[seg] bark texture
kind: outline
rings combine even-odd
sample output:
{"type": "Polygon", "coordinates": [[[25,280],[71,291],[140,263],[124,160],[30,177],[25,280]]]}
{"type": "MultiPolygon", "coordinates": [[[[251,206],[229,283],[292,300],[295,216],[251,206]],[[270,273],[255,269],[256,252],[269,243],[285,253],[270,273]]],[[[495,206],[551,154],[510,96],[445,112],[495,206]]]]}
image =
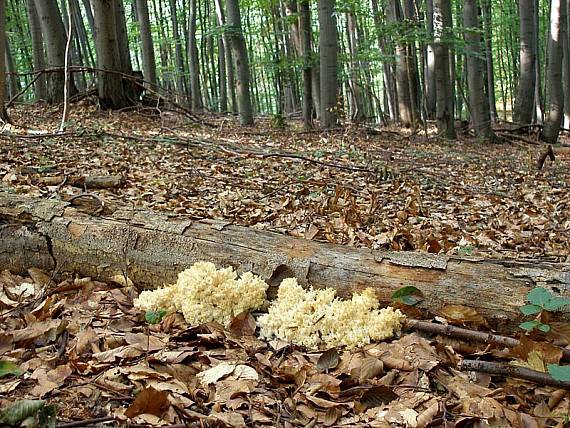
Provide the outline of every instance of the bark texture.
{"type": "Polygon", "coordinates": [[[236,93],[240,123],[243,125],[252,125],[254,121],[252,104],[250,90],[250,72],[248,56],[246,44],[242,29],[241,21],[241,17],[238,0],[226,0],[228,34],[235,62],[237,74],[236,85],[236,93]]]}
{"type": "Polygon", "coordinates": [[[334,13],[335,0],[318,0],[318,17],[320,33],[319,43],[320,55],[320,119],[321,127],[325,128],[330,128],[336,126],[337,117],[336,113],[337,109],[338,83],[338,63],[337,65],[338,47],[336,19],[334,13]]]}
{"type": "Polygon", "coordinates": [[[144,79],[152,84],[151,89],[156,89],[157,79],[156,70],[155,55],[151,31],[149,12],[148,5],[148,0],[136,0],[138,21],[140,28],[141,47],[142,57],[142,64],[144,79]]]}
{"type": "Polygon", "coordinates": [[[177,273],[197,261],[206,260],[221,266],[233,266],[240,271],[251,270],[268,280],[277,276],[280,272],[290,270],[301,284],[317,287],[334,287],[340,296],[346,297],[367,287],[373,287],[382,303],[389,303],[393,291],[405,285],[413,285],[423,291],[425,298],[423,306],[435,311],[445,304],[461,304],[470,306],[494,320],[493,326],[511,326],[520,319],[519,307],[524,303],[526,293],[535,286],[542,286],[566,297],[570,292],[570,265],[564,264],[451,257],[409,252],[397,253],[358,249],[300,239],[211,220],[194,220],[183,216],[137,210],[128,207],[105,210],[97,215],[90,215],[66,202],[32,198],[0,192],[0,268],[22,273],[31,266],[62,272],[75,272],[95,278],[105,279],[126,272],[137,286],[153,288],[175,280],[177,273]]]}
{"type": "Polygon", "coordinates": [[[536,76],[537,29],[535,23],[535,18],[536,0],[519,0],[520,30],[520,72],[519,83],[516,98],[514,116],[515,121],[524,124],[531,124],[533,116],[536,76]]]}

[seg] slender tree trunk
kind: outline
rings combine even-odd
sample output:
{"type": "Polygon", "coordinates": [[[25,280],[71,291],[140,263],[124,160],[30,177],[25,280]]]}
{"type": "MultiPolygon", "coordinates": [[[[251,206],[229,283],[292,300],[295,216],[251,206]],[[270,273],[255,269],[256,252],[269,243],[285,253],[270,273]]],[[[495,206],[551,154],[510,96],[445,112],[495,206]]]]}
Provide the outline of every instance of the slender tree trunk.
{"type": "Polygon", "coordinates": [[[467,77],[469,93],[469,109],[471,116],[472,125],[478,138],[493,141],[494,135],[491,126],[491,120],[488,100],[485,94],[484,74],[485,66],[485,60],[482,56],[482,40],[481,40],[478,10],[476,0],[465,0],[464,5],[463,16],[465,31],[465,39],[467,51],[466,55],[467,77]]]}
{"type": "Polygon", "coordinates": [[[565,102],[564,103],[564,112],[563,127],[569,130],[570,126],[570,42],[570,14],[568,9],[569,5],[566,2],[566,31],[567,35],[563,39],[563,94],[565,102]]]}
{"type": "Polygon", "coordinates": [[[19,80],[17,74],[18,71],[12,53],[9,42],[8,37],[5,37],[4,44],[5,42],[5,47],[4,51],[5,55],[5,69],[8,74],[8,94],[10,98],[14,96],[19,92],[20,88],[19,80]]]}
{"type": "Polygon", "coordinates": [[[427,118],[432,120],[437,114],[436,110],[437,96],[437,92],[435,70],[435,57],[433,37],[434,37],[434,0],[426,0],[426,22],[428,41],[426,49],[425,83],[426,104],[427,118]]]}
{"type": "Polygon", "coordinates": [[[354,11],[346,12],[346,29],[349,55],[351,59],[348,65],[350,68],[348,84],[349,84],[350,100],[350,112],[351,121],[358,123],[367,117],[367,116],[364,106],[362,86],[360,80],[361,79],[360,72],[362,66],[358,58],[358,48],[357,25],[354,11]]]}
{"type": "MultiPolygon", "coordinates": [[[[382,61],[384,84],[384,93],[387,100],[389,114],[392,121],[399,121],[399,116],[397,98],[397,92],[395,79],[391,64],[387,61],[382,61]]],[[[378,3],[378,0],[372,0],[371,4],[374,22],[378,36],[378,43],[380,51],[385,57],[387,57],[393,54],[393,50],[387,45],[385,37],[387,37],[381,33],[382,25],[378,3]]]]}
{"type": "Polygon", "coordinates": [[[169,2],[173,37],[175,50],[174,56],[176,69],[175,74],[177,98],[181,101],[185,92],[184,77],[185,69],[182,51],[182,41],[179,32],[176,8],[176,0],[170,0],[169,2]]]}
{"type": "Polygon", "coordinates": [[[121,25],[118,21],[117,16],[118,8],[116,4],[117,0],[92,0],[95,27],[97,32],[96,43],[97,60],[98,68],[105,71],[99,73],[98,80],[98,95],[100,104],[104,108],[111,108],[116,109],[125,107],[133,104],[134,100],[129,95],[127,88],[132,87],[132,82],[124,82],[122,78],[117,74],[103,72],[108,71],[130,74],[131,70],[123,70],[124,61],[121,57],[118,32],[121,32],[121,25]]]}
{"type": "Polygon", "coordinates": [[[484,35],[485,45],[487,89],[487,94],[491,118],[493,122],[497,121],[498,117],[496,106],[495,87],[494,71],[492,49],[492,7],[491,0],[482,0],[483,4],[484,35]]]}
{"type": "Polygon", "coordinates": [[[300,41],[303,63],[303,122],[305,128],[312,128],[312,111],[313,107],[312,102],[312,66],[311,61],[312,39],[310,8],[310,4],[309,0],[300,0],[298,5],[299,15],[299,23],[300,41]]]}
{"type": "MultiPolygon", "coordinates": [[[[115,3],[115,36],[117,41],[118,51],[120,62],[120,69],[123,73],[132,74],[133,69],[132,66],[132,62],[130,56],[130,52],[126,22],[125,11],[122,0],[107,0],[115,3]]],[[[132,85],[130,85],[131,89],[132,85]]]]}
{"type": "MultiPolygon", "coordinates": [[[[229,101],[231,102],[231,110],[234,114],[238,112],[236,93],[234,70],[234,65],[233,54],[230,41],[228,34],[224,31],[222,35],[226,57],[225,59],[226,71],[226,75],[228,86],[229,101]]],[[[224,13],[224,9],[222,4],[222,0],[214,0],[219,26],[223,27],[226,23],[224,13]]]]}
{"type": "Polygon", "coordinates": [[[434,0],[433,7],[434,47],[435,76],[436,110],[436,116],[438,133],[448,139],[456,139],[454,119],[454,99],[452,91],[453,83],[450,73],[450,42],[452,34],[452,21],[451,4],[450,0],[434,0]]]}
{"type": "Polygon", "coordinates": [[[334,12],[335,0],[318,0],[318,18],[320,30],[319,46],[320,48],[320,87],[321,107],[320,117],[321,127],[325,128],[330,128],[336,126],[337,117],[336,113],[337,107],[338,88],[337,63],[338,48],[336,18],[334,12]]]}
{"type": "MultiPolygon", "coordinates": [[[[40,19],[41,27],[44,40],[46,44],[47,58],[47,66],[50,68],[63,68],[65,61],[65,55],[66,35],[61,15],[56,0],[35,0],[36,10],[40,19]]],[[[48,74],[48,88],[47,101],[51,104],[59,103],[63,101],[63,95],[65,78],[63,70],[60,72],[53,72],[48,74]]],[[[73,96],[77,91],[72,79],[69,88],[69,94],[73,96]]]]}
{"type": "Polygon", "coordinates": [[[241,125],[252,125],[254,121],[250,90],[250,75],[248,54],[241,24],[241,18],[238,0],[226,0],[227,23],[229,34],[229,38],[235,61],[237,74],[236,89],[239,116],[241,125]]]}
{"type": "Polygon", "coordinates": [[[196,38],[196,0],[190,0],[189,15],[188,44],[188,53],[190,73],[190,81],[191,103],[193,110],[201,110],[203,107],[200,79],[197,43],[196,38]]]}
{"type": "Polygon", "coordinates": [[[566,0],[551,0],[550,31],[548,46],[549,46],[549,54],[547,74],[547,91],[550,100],[548,116],[545,122],[541,137],[545,141],[551,145],[557,142],[564,111],[564,99],[562,79],[563,39],[567,37],[566,30],[566,0]]]}
{"type": "Polygon", "coordinates": [[[140,28],[141,47],[142,55],[142,64],[144,79],[151,83],[151,89],[156,90],[157,78],[155,55],[151,29],[150,19],[148,5],[148,0],[136,0],[136,8],[138,21],[140,28]]]}
{"type": "Polygon", "coordinates": [[[519,82],[515,105],[514,118],[516,122],[523,124],[531,124],[533,116],[537,61],[536,62],[537,39],[537,29],[535,24],[536,0],[519,0],[520,30],[520,73],[519,82]]]}
{"type": "Polygon", "coordinates": [[[0,120],[4,123],[9,123],[10,121],[5,105],[6,105],[6,69],[5,65],[6,27],[6,16],[5,1],[1,0],[0,3],[0,120]]]}
{"type": "MultiPolygon", "coordinates": [[[[35,7],[34,0],[27,0],[27,12],[31,37],[33,64],[33,70],[37,72],[45,69],[45,60],[42,35],[41,30],[40,21],[35,7]]],[[[35,100],[43,100],[47,99],[46,77],[44,73],[37,78],[35,85],[35,100]]]]}

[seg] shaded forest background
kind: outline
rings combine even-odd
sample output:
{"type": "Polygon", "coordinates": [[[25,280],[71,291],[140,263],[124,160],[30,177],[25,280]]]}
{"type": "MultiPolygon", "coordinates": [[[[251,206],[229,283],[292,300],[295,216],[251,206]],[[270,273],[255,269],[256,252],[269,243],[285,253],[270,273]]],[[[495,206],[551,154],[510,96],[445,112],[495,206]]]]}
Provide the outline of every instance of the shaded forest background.
{"type": "Polygon", "coordinates": [[[43,100],[53,104],[63,100],[65,81],[64,65],[71,67],[69,94],[83,93],[96,85],[102,107],[121,108],[141,101],[142,84],[146,95],[160,94],[194,110],[239,114],[241,124],[252,124],[256,115],[271,115],[277,125],[283,125],[287,118],[301,113],[307,128],[317,123],[326,128],[348,121],[386,124],[393,122],[416,128],[428,120],[437,120],[439,134],[454,139],[457,121],[469,121],[478,137],[493,141],[492,122],[512,120],[523,125],[545,125],[540,137],[551,143],[556,142],[560,127],[570,127],[570,106],[563,100],[570,94],[567,1],[521,0],[517,2],[498,0],[388,0],[384,1],[284,0],[142,0],[124,1],[102,0],[6,0],[5,11],[4,41],[8,99],[43,100]]]}

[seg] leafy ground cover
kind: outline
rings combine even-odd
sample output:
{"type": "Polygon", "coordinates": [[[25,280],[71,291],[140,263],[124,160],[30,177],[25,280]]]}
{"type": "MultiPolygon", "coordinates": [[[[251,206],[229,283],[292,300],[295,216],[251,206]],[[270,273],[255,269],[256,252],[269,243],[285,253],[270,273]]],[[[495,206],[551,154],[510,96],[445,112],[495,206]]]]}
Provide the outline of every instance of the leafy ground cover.
{"type": "MultiPolygon", "coordinates": [[[[24,193],[66,199],[85,190],[69,185],[73,176],[118,174],[125,178],[125,186],[96,190],[104,199],[201,217],[222,218],[239,224],[274,230],[305,238],[366,247],[507,257],[539,258],[557,261],[567,260],[570,247],[570,159],[562,153],[540,171],[535,167],[542,147],[524,143],[485,145],[465,136],[459,141],[445,142],[421,131],[413,133],[392,129],[347,128],[329,133],[303,132],[292,125],[284,130],[271,128],[269,119],[252,128],[239,128],[226,117],[204,117],[211,126],[199,126],[168,112],[157,114],[153,111],[102,112],[87,103],[73,110],[67,135],[31,136],[3,140],[0,150],[0,175],[3,185],[24,193]]],[[[14,123],[42,132],[56,129],[59,115],[45,107],[28,107],[13,112],[14,123]]]]}
{"type": "MultiPolygon", "coordinates": [[[[273,129],[269,119],[252,128],[238,128],[228,117],[203,116],[201,125],[171,113],[146,110],[105,113],[85,102],[74,107],[66,134],[56,135],[60,112],[39,106],[14,109],[12,116],[15,123],[0,145],[0,190],[50,198],[68,199],[84,191],[95,193],[109,203],[128,204],[201,217],[217,218],[310,239],[366,247],[561,261],[570,261],[570,161],[563,154],[540,170],[535,167],[542,148],[521,140],[499,145],[479,144],[467,135],[456,142],[439,141],[430,132],[352,127],[327,133],[301,131],[295,123],[284,129],[273,129]],[[99,189],[82,186],[80,177],[122,175],[122,184],[99,189]]],[[[567,385],[547,386],[517,379],[508,372],[493,374],[457,370],[462,357],[475,354],[480,360],[513,361],[535,368],[546,360],[559,361],[562,351],[528,341],[508,353],[503,346],[477,345],[437,336],[427,339],[415,333],[405,333],[391,342],[374,344],[353,353],[336,349],[314,353],[278,340],[262,341],[256,338],[252,315],[237,317],[227,331],[215,324],[188,327],[176,313],[153,325],[131,304],[139,291],[120,277],[110,284],[71,276],[55,279],[48,273],[31,269],[25,278],[2,270],[0,281],[0,398],[2,409],[24,398],[46,400],[42,405],[57,415],[60,427],[108,425],[149,426],[413,426],[564,426],[570,414],[567,385]]],[[[461,312],[480,328],[486,322],[463,308],[449,308],[449,312],[461,312]]]]}

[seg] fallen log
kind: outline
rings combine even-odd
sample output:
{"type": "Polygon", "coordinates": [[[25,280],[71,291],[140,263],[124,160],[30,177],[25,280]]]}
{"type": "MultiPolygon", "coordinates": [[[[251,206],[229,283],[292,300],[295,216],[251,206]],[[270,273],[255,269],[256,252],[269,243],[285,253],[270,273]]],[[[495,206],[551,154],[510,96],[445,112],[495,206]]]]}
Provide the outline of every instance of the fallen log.
{"type": "MultiPolygon", "coordinates": [[[[177,273],[199,260],[211,261],[220,266],[233,266],[239,271],[251,270],[272,282],[290,272],[303,284],[318,287],[334,287],[341,296],[350,296],[352,292],[373,286],[382,303],[389,303],[393,290],[410,285],[420,288],[425,296],[424,307],[434,311],[446,304],[460,304],[470,306],[492,320],[492,325],[499,328],[513,325],[520,318],[518,308],[524,303],[527,292],[535,286],[542,286],[559,295],[569,296],[570,287],[570,265],[536,261],[494,260],[474,257],[457,257],[411,252],[388,252],[334,245],[296,238],[276,233],[238,226],[222,221],[202,219],[198,220],[189,217],[121,207],[96,211],[99,215],[92,215],[64,201],[40,199],[0,192],[0,268],[20,273],[32,266],[60,272],[72,272],[104,280],[125,272],[140,288],[151,288],[175,281],[177,273]]],[[[570,313],[565,312],[565,318],[570,320],[570,313]]]]}

